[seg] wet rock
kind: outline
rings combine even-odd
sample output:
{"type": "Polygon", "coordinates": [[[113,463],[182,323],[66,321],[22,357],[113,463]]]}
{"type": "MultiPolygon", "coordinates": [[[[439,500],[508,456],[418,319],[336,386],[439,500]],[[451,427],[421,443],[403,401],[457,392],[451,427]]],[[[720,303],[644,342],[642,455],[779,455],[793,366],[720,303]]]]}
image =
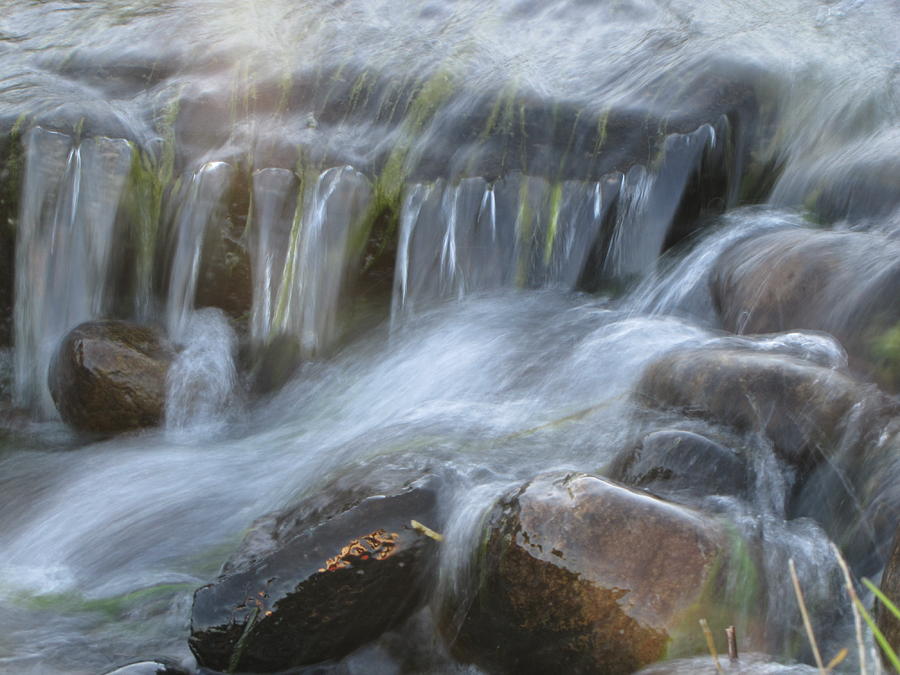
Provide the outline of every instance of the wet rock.
{"type": "MultiPolygon", "coordinates": [[[[900,608],[900,527],[898,527],[895,535],[892,549],[883,573],[880,587],[885,596],[900,608]]],[[[876,603],[876,616],[879,627],[896,653],[900,651],[900,621],[886,608],[880,603],[876,603]]]]}
{"type": "Polygon", "coordinates": [[[15,235],[17,224],[21,183],[23,171],[23,155],[18,128],[14,131],[10,130],[6,120],[0,120],[0,347],[9,346],[12,342],[12,325],[15,278],[15,235]]]}
{"type": "Polygon", "coordinates": [[[731,426],[740,432],[755,431],[765,434],[772,442],[779,457],[795,467],[807,470],[836,451],[852,423],[861,431],[878,430],[881,417],[889,415],[894,406],[873,387],[865,385],[838,371],[787,356],[764,352],[727,349],[687,349],[670,352],[648,366],[636,387],[637,399],[646,406],[655,409],[676,409],[688,415],[731,426]]]}
{"type": "Polygon", "coordinates": [[[620,454],[614,461],[608,474],[611,479],[661,495],[683,492],[699,495],[721,494],[743,495],[748,487],[748,470],[742,458],[732,450],[700,435],[691,432],[678,430],[662,430],[649,433],[635,446],[620,454]]]}
{"type": "Polygon", "coordinates": [[[196,306],[200,308],[205,307],[213,307],[221,309],[232,318],[238,321],[238,325],[243,328],[247,322],[252,302],[252,286],[249,253],[243,240],[231,232],[234,228],[230,223],[219,227],[210,227],[204,245],[197,285],[196,306]]]}
{"type": "Polygon", "coordinates": [[[163,416],[166,387],[166,375],[175,354],[168,343],[156,328],[122,321],[105,320],[84,323],[71,330],[63,339],[52,361],[48,380],[51,394],[63,420],[79,430],[106,433],[112,433],[157,425],[163,416]]]}
{"type": "MultiPolygon", "coordinates": [[[[483,545],[476,555],[474,577],[478,584],[454,646],[461,657],[497,672],[630,673],[661,658],[703,652],[702,636],[696,628],[699,616],[713,617],[717,611],[708,604],[710,596],[733,602],[740,592],[723,593],[725,572],[729,567],[729,538],[721,524],[697,513],[591,475],[540,476],[501,500],[490,514],[483,545]]],[[[755,577],[751,565],[742,576],[746,591],[755,577]]],[[[751,636],[751,629],[742,624],[741,634],[751,636]]]]}
{"type": "Polygon", "coordinates": [[[190,646],[201,665],[218,670],[269,672],[341,658],[406,619],[422,603],[424,578],[439,543],[412,525],[413,520],[432,526],[436,521],[437,496],[434,482],[426,480],[389,495],[370,497],[316,525],[308,525],[314,514],[327,514],[318,506],[259,523],[235,560],[226,566],[227,572],[214,582],[195,591],[190,646]]]}
{"type": "Polygon", "coordinates": [[[900,207],[900,192],[896,189],[900,181],[900,131],[894,127],[887,127],[857,143],[843,144],[815,161],[795,172],[784,181],[773,196],[773,203],[790,205],[803,204],[820,220],[831,223],[844,220],[863,221],[883,218],[900,207]]]}
{"type": "Polygon", "coordinates": [[[111,671],[109,671],[104,675],[189,675],[188,671],[175,662],[168,659],[156,659],[152,660],[136,662],[119,667],[111,671]]]}
{"type": "Polygon", "coordinates": [[[710,282],[714,301],[724,328],[735,333],[764,333],[798,329],[822,330],[835,336],[846,349],[852,367],[865,373],[893,392],[900,389],[900,241],[875,233],[851,232],[827,232],[799,229],[792,229],[762,235],[742,241],[726,251],[716,262],[710,282]]]}

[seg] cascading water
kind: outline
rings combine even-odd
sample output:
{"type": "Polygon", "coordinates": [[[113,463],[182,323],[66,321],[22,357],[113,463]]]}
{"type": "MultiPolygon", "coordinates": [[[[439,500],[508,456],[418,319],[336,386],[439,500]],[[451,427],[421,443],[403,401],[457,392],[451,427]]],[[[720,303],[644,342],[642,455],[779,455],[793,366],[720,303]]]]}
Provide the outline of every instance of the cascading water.
{"type": "MultiPolygon", "coordinates": [[[[233,570],[235,550],[260,555],[342,521],[332,513],[426,476],[439,486],[433,520],[418,525],[437,549],[435,564],[398,593],[416,598],[411,609],[358,640],[356,626],[328,623],[333,606],[308,609],[350,646],[301,672],[521,672],[549,663],[576,672],[600,671],[572,657],[572,645],[594,644],[570,604],[591,581],[592,558],[570,547],[580,530],[550,516],[553,557],[570,580],[547,596],[553,575],[531,575],[502,612],[479,614],[516,583],[481,584],[511,570],[489,556],[531,535],[491,537],[538,484],[537,504],[553,491],[539,476],[609,475],[682,515],[724,552],[712,597],[700,597],[686,638],[673,632],[667,661],[621,661],[609,672],[712,672],[698,618],[738,626],[741,660],[731,672],[816,672],[788,571],[793,560],[826,661],[848,647],[842,670],[876,672],[880,661],[868,629],[860,651],[836,549],[858,576],[880,579],[900,512],[897,405],[900,371],[897,121],[900,117],[896,5],[889,0],[792,0],[786,3],[586,2],[231,2],[227,0],[22,3],[0,1],[0,302],[12,306],[12,340],[0,346],[0,673],[99,673],[136,659],[167,657],[198,673],[194,591],[233,570]],[[167,356],[160,425],[109,437],[75,431],[62,423],[47,380],[61,339],[77,324],[102,319],[136,322],[161,334],[167,356]],[[509,628],[509,618],[535,598],[547,609],[509,628]],[[556,606],[573,619],[564,630],[544,628],[556,606]]],[[[644,617],[669,598],[660,577],[659,603],[633,607],[642,589],[624,589],[614,605],[644,617]]],[[[339,550],[323,554],[320,583],[341,566],[339,550]]],[[[248,654],[264,610],[237,637],[248,654]]],[[[356,614],[370,618],[395,598],[382,597],[356,614]]],[[[654,525],[623,519],[623,532],[654,525]]]]}
{"type": "Polygon", "coordinates": [[[108,272],[119,202],[131,165],[131,148],[126,141],[97,137],[75,144],[70,136],[35,127],[25,140],[27,154],[16,259],[28,262],[17,266],[15,319],[16,331],[16,402],[23,407],[33,407],[43,415],[54,415],[55,409],[46,386],[46,374],[55,345],[68,330],[83,321],[104,315],[106,298],[110,293],[108,272]]]}

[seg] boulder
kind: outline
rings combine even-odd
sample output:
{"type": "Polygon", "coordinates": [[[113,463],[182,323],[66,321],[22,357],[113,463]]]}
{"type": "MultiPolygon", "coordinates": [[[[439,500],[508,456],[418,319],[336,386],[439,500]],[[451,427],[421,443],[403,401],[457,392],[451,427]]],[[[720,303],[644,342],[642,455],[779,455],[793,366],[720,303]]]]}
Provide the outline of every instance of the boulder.
{"type": "Polygon", "coordinates": [[[734,610],[758,595],[756,567],[741,545],[734,547],[725,525],[693,511],[597,477],[581,474],[540,476],[498,501],[489,516],[482,545],[475,555],[473,576],[477,584],[453,645],[459,657],[498,672],[628,673],[666,657],[704,652],[703,637],[696,623],[700,617],[734,623],[749,644],[755,632],[734,610]],[[742,572],[729,582],[728,577],[740,559],[742,572]],[[716,602],[734,604],[724,611],[716,602]]]}
{"type": "Polygon", "coordinates": [[[174,356],[172,348],[158,330],[152,327],[121,321],[104,320],[84,323],[71,330],[63,339],[52,361],[48,380],[51,394],[63,420],[77,429],[91,432],[112,433],[158,425],[163,416],[167,373],[174,356]]]}
{"type": "MultiPolygon", "coordinates": [[[[881,590],[896,606],[900,607],[900,527],[898,527],[895,535],[892,549],[882,575],[881,590]]],[[[900,653],[900,622],[882,603],[876,602],[876,618],[880,629],[896,653],[900,653]]]]}
{"type": "Polygon", "coordinates": [[[892,392],[900,389],[900,242],[881,234],[866,232],[829,232],[801,229],[791,229],[769,233],[743,240],[724,252],[716,262],[710,280],[713,299],[724,328],[735,333],[764,333],[798,329],[820,330],[833,334],[847,350],[851,367],[864,373],[892,392]]]}
{"type": "Polygon", "coordinates": [[[438,500],[434,482],[426,479],[388,496],[372,496],[331,517],[326,517],[332,507],[315,506],[258,522],[244,546],[219,579],[195,591],[189,644],[200,665],[217,670],[273,672],[343,657],[409,617],[423,602],[423,579],[429,570],[438,545],[433,533],[416,523],[435,526],[438,500]],[[311,519],[327,518],[311,526],[311,519]]]}
{"type": "Polygon", "coordinates": [[[807,361],[776,353],[747,350],[705,348],[676,350],[665,354],[647,367],[636,387],[636,396],[643,405],[655,409],[675,409],[685,414],[732,427],[738,431],[754,431],[762,433],[770,439],[778,456],[787,463],[800,469],[810,469],[844,443],[851,424],[862,434],[876,432],[897,408],[873,386],[860,383],[840,371],[815,365],[807,361]]]}
{"type": "Polygon", "coordinates": [[[699,496],[715,494],[744,495],[748,488],[748,470],[742,457],[734,451],[701,435],[682,430],[666,429],[649,433],[635,446],[624,451],[615,459],[608,473],[608,477],[629,486],[638,487],[660,495],[675,493],[687,493],[699,496]]]}

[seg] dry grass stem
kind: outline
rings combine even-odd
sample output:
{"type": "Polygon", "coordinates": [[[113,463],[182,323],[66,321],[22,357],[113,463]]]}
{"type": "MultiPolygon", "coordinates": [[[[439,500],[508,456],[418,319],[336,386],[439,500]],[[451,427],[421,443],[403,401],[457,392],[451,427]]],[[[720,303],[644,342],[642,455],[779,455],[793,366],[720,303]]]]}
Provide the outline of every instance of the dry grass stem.
{"type": "Polygon", "coordinates": [[[856,636],[856,640],[859,656],[859,668],[861,675],[866,675],[866,666],[865,645],[862,622],[863,622],[857,607],[859,600],[853,583],[851,574],[845,560],[836,545],[832,543],[831,546],[837,561],[842,571],[854,618],[856,636]]]}
{"type": "Polygon", "coordinates": [[[714,639],[713,635],[705,618],[702,618],[698,620],[705,636],[709,652],[713,659],[716,670],[720,675],[724,675],[724,672],[719,661],[714,639]]]}
{"type": "Polygon", "coordinates": [[[799,582],[795,564],[793,558],[788,561],[789,569],[796,597],[798,602],[807,636],[813,652],[817,667],[822,675],[827,674],[817,643],[799,582]]]}

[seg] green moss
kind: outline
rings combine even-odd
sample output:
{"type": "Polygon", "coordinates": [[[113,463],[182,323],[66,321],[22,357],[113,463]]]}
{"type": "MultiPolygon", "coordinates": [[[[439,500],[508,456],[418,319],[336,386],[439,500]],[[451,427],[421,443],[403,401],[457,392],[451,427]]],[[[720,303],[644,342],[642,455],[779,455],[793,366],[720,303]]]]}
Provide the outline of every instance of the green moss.
{"type": "Polygon", "coordinates": [[[550,197],[550,216],[544,246],[544,252],[543,261],[545,266],[549,265],[551,261],[554,246],[558,231],[560,211],[562,199],[562,183],[557,182],[552,186],[550,197]]]}
{"type": "Polygon", "coordinates": [[[870,351],[876,370],[877,379],[893,390],[897,389],[900,384],[900,323],[899,321],[870,340],[870,351]]]}
{"type": "Polygon", "coordinates": [[[286,327],[286,322],[294,285],[294,278],[303,222],[305,188],[308,183],[305,157],[302,150],[295,167],[295,172],[300,178],[291,229],[288,250],[285,259],[281,282],[277,291],[271,329],[268,336],[269,341],[275,339],[286,327]]]}
{"type": "Polygon", "coordinates": [[[368,82],[369,72],[364,70],[361,75],[357,77],[351,90],[350,99],[348,109],[348,115],[357,108],[361,101],[364,105],[368,99],[369,91],[368,82]]]}
{"type": "Polygon", "coordinates": [[[727,648],[724,642],[724,628],[734,625],[738,635],[749,640],[762,634],[764,627],[762,623],[765,613],[761,604],[765,597],[762,578],[759,573],[758,563],[740,532],[730,527],[726,533],[727,539],[726,545],[711,562],[705,584],[696,601],[677,619],[676,626],[670,633],[670,641],[666,658],[678,658],[707,653],[707,647],[705,637],[699,625],[700,618],[707,620],[717,640],[723,640],[719,647],[720,653],[727,653],[727,648]]]}
{"type": "Polygon", "coordinates": [[[394,239],[398,226],[403,191],[409,171],[407,164],[412,145],[426,124],[449,98],[455,89],[457,83],[448,71],[439,71],[421,85],[410,104],[401,129],[400,140],[393,149],[373,185],[373,200],[357,227],[353,228],[351,244],[355,252],[362,253],[376,223],[381,225],[380,237],[382,244],[367,263],[367,268],[374,264],[394,239]]]}
{"type": "Polygon", "coordinates": [[[610,113],[610,108],[606,108],[603,113],[599,116],[597,126],[596,139],[592,153],[595,158],[599,156],[607,140],[609,115],[610,113]]]}
{"type": "Polygon", "coordinates": [[[527,178],[523,177],[520,184],[519,201],[519,208],[516,220],[516,230],[521,252],[517,261],[515,282],[517,286],[524,287],[527,281],[529,266],[529,255],[533,234],[533,224],[534,214],[528,199],[529,189],[529,183],[527,178]]]}
{"type": "Polygon", "coordinates": [[[103,598],[88,598],[77,592],[54,593],[33,595],[24,593],[14,597],[14,601],[21,607],[27,610],[52,613],[58,615],[85,613],[100,614],[110,620],[118,619],[134,608],[159,600],[168,601],[172,596],[189,592],[194,588],[193,584],[181,583],[183,584],[163,584],[141,589],[121,595],[103,598]]]}

